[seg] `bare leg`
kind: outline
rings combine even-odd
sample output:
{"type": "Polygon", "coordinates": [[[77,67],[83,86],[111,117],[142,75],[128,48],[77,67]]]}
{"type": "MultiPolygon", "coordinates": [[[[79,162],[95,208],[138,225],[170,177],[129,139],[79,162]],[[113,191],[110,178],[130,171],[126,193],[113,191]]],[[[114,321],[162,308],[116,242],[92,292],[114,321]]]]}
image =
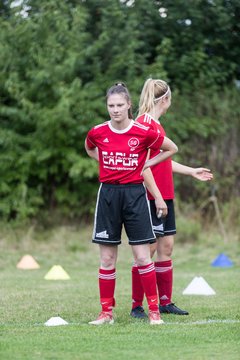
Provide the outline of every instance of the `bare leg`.
{"type": "Polygon", "coordinates": [[[156,261],[164,261],[171,260],[172,252],[173,252],[174,240],[174,236],[172,235],[168,235],[170,236],[158,237],[157,239],[157,243],[156,248],[157,254],[156,261]]]}
{"type": "Polygon", "coordinates": [[[116,265],[118,252],[118,248],[117,246],[113,246],[99,245],[100,255],[100,266],[102,269],[109,270],[115,269],[116,265]]]}
{"type": "Polygon", "coordinates": [[[149,264],[151,261],[150,251],[150,247],[149,244],[145,244],[141,245],[138,245],[132,246],[132,250],[135,261],[138,266],[143,266],[149,264]]]}

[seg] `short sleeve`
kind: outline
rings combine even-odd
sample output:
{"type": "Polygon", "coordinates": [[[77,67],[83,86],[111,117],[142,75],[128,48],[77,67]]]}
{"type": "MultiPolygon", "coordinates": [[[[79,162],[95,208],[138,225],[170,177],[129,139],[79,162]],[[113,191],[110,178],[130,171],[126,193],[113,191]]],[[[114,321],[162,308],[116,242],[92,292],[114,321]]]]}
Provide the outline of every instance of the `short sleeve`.
{"type": "Polygon", "coordinates": [[[89,149],[94,149],[96,146],[94,139],[95,138],[94,135],[94,128],[90,130],[87,135],[86,140],[86,144],[89,149]]]}
{"type": "Polygon", "coordinates": [[[156,150],[155,151],[160,149],[162,144],[164,140],[164,136],[163,136],[159,133],[150,129],[149,129],[147,133],[147,148],[154,150],[156,150]]]}

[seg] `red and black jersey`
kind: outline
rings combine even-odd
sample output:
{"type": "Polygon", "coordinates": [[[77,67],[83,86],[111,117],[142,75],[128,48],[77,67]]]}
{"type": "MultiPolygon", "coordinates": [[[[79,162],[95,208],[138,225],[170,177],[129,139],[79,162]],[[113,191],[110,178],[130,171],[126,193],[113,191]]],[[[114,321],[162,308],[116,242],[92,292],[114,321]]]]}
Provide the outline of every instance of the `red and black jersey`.
{"type": "MultiPolygon", "coordinates": [[[[174,185],[173,180],[172,165],[171,158],[169,158],[164,161],[152,167],[151,168],[155,181],[162,195],[163,199],[174,199],[174,185]]],[[[139,123],[149,127],[156,132],[157,132],[163,136],[166,136],[165,130],[162,126],[159,121],[156,120],[150,115],[146,113],[140,116],[135,120],[139,123]]],[[[151,149],[150,158],[155,157],[159,153],[160,149],[151,149]]],[[[148,199],[153,200],[154,199],[152,195],[148,191],[148,199]]]]}
{"type": "Polygon", "coordinates": [[[146,159],[148,149],[152,149],[156,154],[159,153],[160,148],[164,139],[162,135],[155,132],[148,127],[144,126],[137,122],[132,121],[128,127],[122,130],[118,130],[112,127],[111,120],[96,126],[89,131],[86,140],[87,147],[90,149],[97,147],[99,154],[99,181],[103,183],[121,184],[134,183],[142,183],[144,178],[140,175],[146,159]]]}

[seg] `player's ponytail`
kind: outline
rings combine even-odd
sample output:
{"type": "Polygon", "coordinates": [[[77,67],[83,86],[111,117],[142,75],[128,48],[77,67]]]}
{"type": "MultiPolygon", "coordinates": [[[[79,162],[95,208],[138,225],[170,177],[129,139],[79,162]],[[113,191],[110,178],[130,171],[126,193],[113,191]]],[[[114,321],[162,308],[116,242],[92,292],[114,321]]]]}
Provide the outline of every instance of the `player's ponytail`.
{"type": "Polygon", "coordinates": [[[168,85],[165,81],[161,80],[149,78],[145,81],[141,94],[139,104],[139,109],[138,116],[145,113],[149,112],[153,110],[155,104],[165,97],[169,96],[170,94],[170,89],[168,85]]]}

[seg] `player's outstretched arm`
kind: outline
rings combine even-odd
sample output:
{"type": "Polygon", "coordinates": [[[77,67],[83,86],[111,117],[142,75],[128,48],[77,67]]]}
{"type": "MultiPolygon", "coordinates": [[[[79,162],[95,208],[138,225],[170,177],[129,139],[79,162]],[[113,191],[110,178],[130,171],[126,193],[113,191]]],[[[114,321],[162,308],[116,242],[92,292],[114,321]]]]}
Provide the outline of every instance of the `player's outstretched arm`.
{"type": "Polygon", "coordinates": [[[172,161],[172,169],[174,173],[175,173],[192,176],[193,177],[201,181],[209,181],[213,179],[213,175],[210,169],[200,167],[198,168],[194,168],[184,165],[181,164],[174,161],[172,161]]]}
{"type": "Polygon", "coordinates": [[[201,181],[209,181],[213,179],[213,175],[209,169],[203,168],[195,168],[194,170],[193,168],[193,172],[192,170],[191,176],[201,181]]]}

